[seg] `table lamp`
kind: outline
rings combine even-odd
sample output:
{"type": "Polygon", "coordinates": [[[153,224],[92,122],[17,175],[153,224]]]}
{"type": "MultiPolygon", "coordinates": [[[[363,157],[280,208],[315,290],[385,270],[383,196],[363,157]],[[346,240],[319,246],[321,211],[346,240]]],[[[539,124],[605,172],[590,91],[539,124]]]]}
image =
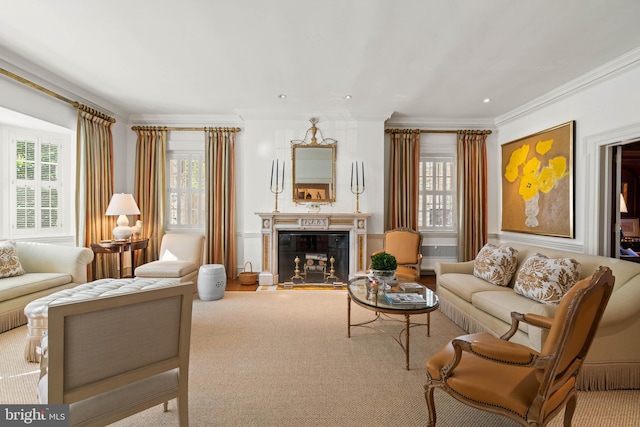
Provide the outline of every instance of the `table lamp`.
{"type": "Polygon", "coordinates": [[[132,195],[121,193],[113,195],[106,211],[105,215],[110,216],[119,216],[117,220],[117,227],[113,229],[113,234],[116,239],[128,239],[133,233],[133,228],[129,226],[129,221],[126,215],[139,215],[140,213],[139,209],[132,195]]]}

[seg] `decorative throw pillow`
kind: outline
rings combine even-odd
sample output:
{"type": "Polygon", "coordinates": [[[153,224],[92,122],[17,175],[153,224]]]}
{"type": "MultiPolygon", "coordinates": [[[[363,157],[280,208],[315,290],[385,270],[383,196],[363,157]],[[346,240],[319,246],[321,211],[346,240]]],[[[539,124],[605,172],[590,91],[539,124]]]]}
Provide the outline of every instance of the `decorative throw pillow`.
{"type": "Polygon", "coordinates": [[[21,265],[17,253],[16,242],[12,240],[8,240],[6,241],[0,241],[0,278],[3,278],[21,275],[25,273],[25,271],[21,265]]]}
{"type": "Polygon", "coordinates": [[[512,247],[506,246],[498,247],[492,244],[486,244],[479,252],[475,259],[474,272],[474,276],[478,277],[498,286],[507,286],[516,271],[518,251],[512,247]]]}
{"type": "Polygon", "coordinates": [[[551,259],[542,254],[537,253],[525,261],[518,273],[514,287],[515,292],[529,298],[546,304],[557,305],[568,290],[579,280],[581,271],[581,264],[574,259],[566,258],[551,259]]]}

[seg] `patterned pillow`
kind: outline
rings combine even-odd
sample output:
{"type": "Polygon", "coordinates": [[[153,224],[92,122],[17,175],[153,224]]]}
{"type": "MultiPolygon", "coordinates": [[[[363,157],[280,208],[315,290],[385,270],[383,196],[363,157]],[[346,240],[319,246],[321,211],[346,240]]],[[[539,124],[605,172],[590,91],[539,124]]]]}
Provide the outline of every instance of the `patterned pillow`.
{"type": "Polygon", "coordinates": [[[473,274],[477,277],[485,280],[495,285],[502,286],[507,286],[516,271],[518,251],[512,247],[506,246],[498,247],[492,244],[486,244],[479,252],[476,257],[473,274]]]}
{"type": "Polygon", "coordinates": [[[526,260],[518,273],[514,287],[515,292],[529,298],[546,304],[557,305],[566,292],[579,280],[581,271],[581,264],[574,259],[566,258],[550,259],[544,255],[537,253],[526,260]]]}
{"type": "Polygon", "coordinates": [[[25,274],[25,271],[21,265],[17,255],[16,242],[12,240],[5,241],[0,241],[0,278],[5,278],[25,274]]]}

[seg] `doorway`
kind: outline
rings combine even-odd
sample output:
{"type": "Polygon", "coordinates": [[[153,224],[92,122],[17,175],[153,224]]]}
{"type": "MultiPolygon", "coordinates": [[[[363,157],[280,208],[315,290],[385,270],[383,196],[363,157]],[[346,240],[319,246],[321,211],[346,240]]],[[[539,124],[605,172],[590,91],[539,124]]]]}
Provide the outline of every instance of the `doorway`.
{"type": "MultiPolygon", "coordinates": [[[[640,141],[636,141],[631,143],[619,146],[621,152],[620,157],[620,198],[619,202],[620,220],[620,257],[626,259],[636,261],[636,256],[640,250],[640,228],[639,224],[640,212],[640,141]]],[[[640,263],[640,257],[637,259],[640,263]]]]}
{"type": "MultiPolygon", "coordinates": [[[[609,205],[609,229],[607,233],[609,237],[608,256],[624,258],[635,258],[640,249],[640,139],[610,146],[611,173],[609,185],[611,197],[609,205]]],[[[640,257],[636,260],[640,263],[640,257]]]]}

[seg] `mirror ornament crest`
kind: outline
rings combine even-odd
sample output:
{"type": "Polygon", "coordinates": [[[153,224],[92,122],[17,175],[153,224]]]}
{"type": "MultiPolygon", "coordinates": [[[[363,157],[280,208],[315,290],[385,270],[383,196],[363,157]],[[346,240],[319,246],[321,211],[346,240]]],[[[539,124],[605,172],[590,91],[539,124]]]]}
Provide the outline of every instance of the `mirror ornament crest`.
{"type": "Polygon", "coordinates": [[[312,125],[307,131],[303,140],[291,140],[292,148],[292,186],[293,202],[298,203],[335,203],[335,171],[337,140],[330,138],[324,138],[322,131],[315,126],[318,122],[317,118],[308,119],[312,125]],[[310,133],[312,138],[307,141],[310,133]],[[320,136],[319,141],[316,134],[320,136]]]}

